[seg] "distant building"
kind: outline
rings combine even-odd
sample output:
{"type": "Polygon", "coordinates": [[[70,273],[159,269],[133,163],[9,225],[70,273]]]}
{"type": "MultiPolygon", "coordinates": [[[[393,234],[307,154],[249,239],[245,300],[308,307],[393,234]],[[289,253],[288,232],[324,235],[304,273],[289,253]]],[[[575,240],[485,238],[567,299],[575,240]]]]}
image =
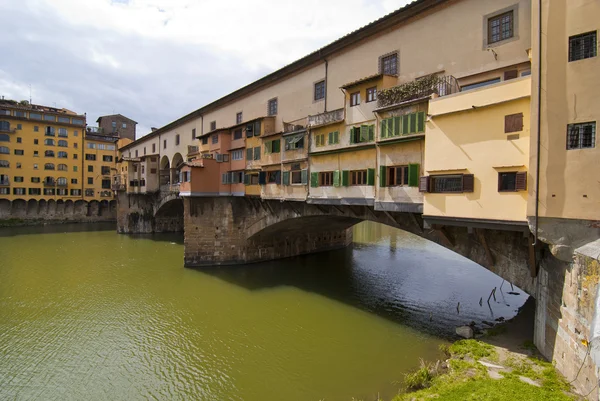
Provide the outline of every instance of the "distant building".
{"type": "Polygon", "coordinates": [[[102,116],[97,119],[98,126],[97,133],[110,136],[116,136],[120,138],[126,138],[135,141],[136,137],[136,128],[137,122],[120,114],[113,114],[115,115],[102,116]]]}

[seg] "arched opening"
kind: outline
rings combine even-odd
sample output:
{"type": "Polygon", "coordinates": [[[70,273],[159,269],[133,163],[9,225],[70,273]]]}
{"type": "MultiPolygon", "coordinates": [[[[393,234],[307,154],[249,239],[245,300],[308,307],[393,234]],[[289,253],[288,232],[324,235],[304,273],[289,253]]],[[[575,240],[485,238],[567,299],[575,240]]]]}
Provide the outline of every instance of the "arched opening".
{"type": "Polygon", "coordinates": [[[171,167],[169,158],[166,155],[161,158],[160,165],[160,185],[161,187],[170,185],[171,180],[170,179],[170,167],[171,167]]]}
{"type": "Polygon", "coordinates": [[[11,206],[11,202],[7,199],[0,199],[0,216],[5,217],[6,217],[10,216],[11,206]]]}
{"type": "Polygon", "coordinates": [[[34,199],[30,199],[27,204],[27,215],[30,216],[37,216],[38,214],[38,201],[34,199]]]}
{"type": "Polygon", "coordinates": [[[180,153],[176,153],[173,157],[171,164],[171,183],[177,185],[179,184],[179,171],[183,165],[184,161],[183,157],[180,153]]]}
{"type": "Polygon", "coordinates": [[[23,199],[17,199],[12,201],[11,209],[11,215],[13,216],[17,216],[21,217],[26,215],[27,204],[25,200],[23,199]]]}
{"type": "Polygon", "coordinates": [[[164,203],[156,212],[155,217],[155,232],[183,232],[184,224],[184,212],[183,199],[177,198],[164,203]]]}
{"type": "Polygon", "coordinates": [[[73,215],[74,209],[74,202],[71,200],[67,200],[65,203],[65,215],[73,215]]]}

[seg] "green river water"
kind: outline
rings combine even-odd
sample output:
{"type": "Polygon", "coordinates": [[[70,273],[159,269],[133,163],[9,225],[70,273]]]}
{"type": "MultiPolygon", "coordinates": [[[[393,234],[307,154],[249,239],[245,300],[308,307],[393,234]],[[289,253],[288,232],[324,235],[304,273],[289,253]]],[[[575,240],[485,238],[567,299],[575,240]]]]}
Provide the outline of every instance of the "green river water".
{"type": "Polygon", "coordinates": [[[355,244],[347,249],[266,263],[205,271],[184,268],[182,237],[177,235],[145,236],[118,235],[110,225],[0,229],[0,400],[209,400],[284,401],[374,399],[378,393],[388,398],[397,392],[404,373],[418,366],[420,357],[430,361],[439,357],[438,345],[450,339],[456,325],[514,315],[527,296],[501,295],[491,308],[479,306],[479,299],[503,281],[480,267],[432,243],[394,229],[372,223],[362,223],[355,227],[355,244]],[[460,315],[456,310],[456,302],[461,302],[460,315]]]}

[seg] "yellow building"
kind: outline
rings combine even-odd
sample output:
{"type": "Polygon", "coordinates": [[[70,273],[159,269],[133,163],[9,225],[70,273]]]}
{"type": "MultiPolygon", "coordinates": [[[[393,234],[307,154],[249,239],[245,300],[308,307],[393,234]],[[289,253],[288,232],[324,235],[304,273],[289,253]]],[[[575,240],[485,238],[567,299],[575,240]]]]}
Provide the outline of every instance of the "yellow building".
{"type": "Polygon", "coordinates": [[[84,142],[83,169],[83,181],[84,199],[88,201],[95,200],[112,200],[114,197],[112,187],[111,176],[115,174],[117,158],[117,143],[119,139],[117,136],[96,135],[90,131],[85,133],[84,142]]]}
{"type": "Polygon", "coordinates": [[[21,199],[26,200],[75,200],[83,198],[82,187],[82,171],[83,133],[86,123],[86,117],[65,109],[60,109],[7,100],[0,100],[0,197],[9,200],[21,199]]]}

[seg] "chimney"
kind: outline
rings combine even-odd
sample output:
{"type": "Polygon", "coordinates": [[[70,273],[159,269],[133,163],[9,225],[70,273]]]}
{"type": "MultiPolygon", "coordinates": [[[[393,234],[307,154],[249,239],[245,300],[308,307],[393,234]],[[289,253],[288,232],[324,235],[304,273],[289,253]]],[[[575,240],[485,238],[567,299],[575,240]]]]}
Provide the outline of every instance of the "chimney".
{"type": "Polygon", "coordinates": [[[155,127],[151,127],[151,132],[153,132],[157,130],[157,128],[155,127]]]}

